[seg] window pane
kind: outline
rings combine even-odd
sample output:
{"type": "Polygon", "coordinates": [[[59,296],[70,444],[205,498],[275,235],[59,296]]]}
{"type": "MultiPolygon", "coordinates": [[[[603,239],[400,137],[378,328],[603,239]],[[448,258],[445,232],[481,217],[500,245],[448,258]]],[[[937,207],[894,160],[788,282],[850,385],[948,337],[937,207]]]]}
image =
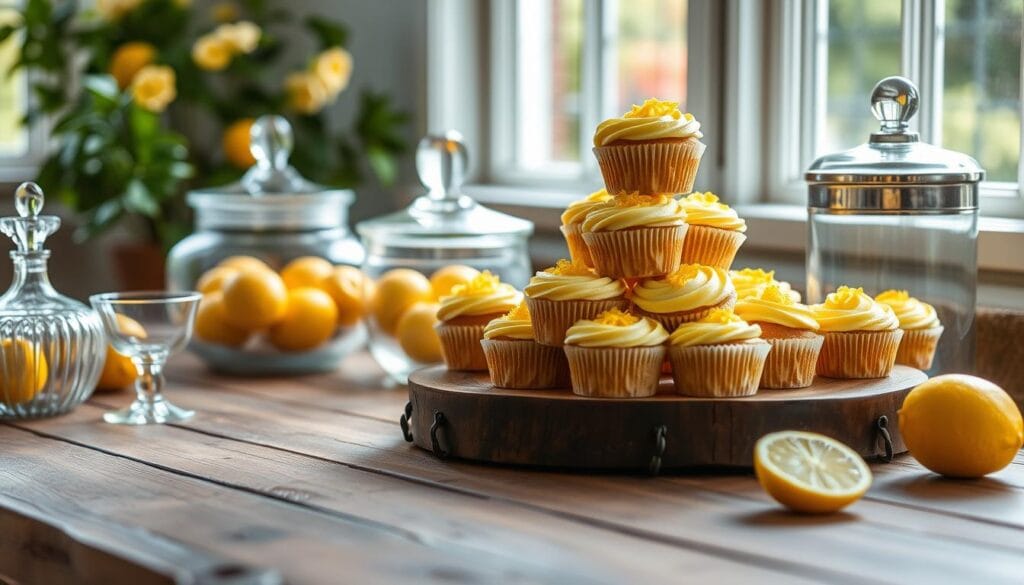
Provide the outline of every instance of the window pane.
{"type": "Polygon", "coordinates": [[[628,111],[632,104],[639,104],[651,96],[679,102],[684,111],[687,92],[687,0],[630,0],[627,4],[620,3],[617,19],[618,35],[618,81],[616,114],[628,111]]]}
{"type": "Polygon", "coordinates": [[[517,51],[517,163],[523,169],[535,169],[549,167],[558,162],[575,162],[580,160],[579,126],[580,122],[579,104],[583,16],[583,0],[520,0],[518,4],[517,51]]]}
{"type": "Polygon", "coordinates": [[[948,148],[972,154],[987,171],[986,180],[1017,182],[1021,124],[1020,65],[1023,6],[1021,0],[946,0],[946,12],[942,123],[943,145],[948,148]]]}
{"type": "Polygon", "coordinates": [[[901,73],[901,3],[893,0],[829,0],[828,6],[827,68],[825,118],[822,139],[818,145],[818,154],[844,150],[866,142],[870,133],[878,130],[878,124],[870,112],[870,94],[875,84],[882,78],[901,73]]]}
{"type": "MultiPolygon", "coordinates": [[[[26,90],[25,77],[21,71],[9,77],[6,73],[17,57],[18,47],[18,40],[13,36],[0,45],[0,156],[22,156],[27,152],[27,133],[21,122],[26,110],[25,98],[26,90]]],[[[13,24],[18,22],[17,11],[10,9],[0,9],[0,24],[13,24]]]]}

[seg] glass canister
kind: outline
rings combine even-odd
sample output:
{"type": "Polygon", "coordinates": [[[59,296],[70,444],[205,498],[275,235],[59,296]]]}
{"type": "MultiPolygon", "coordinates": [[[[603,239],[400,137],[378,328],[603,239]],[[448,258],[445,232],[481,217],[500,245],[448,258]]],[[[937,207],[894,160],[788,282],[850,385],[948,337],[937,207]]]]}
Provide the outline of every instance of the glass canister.
{"type": "Polygon", "coordinates": [[[527,239],[533,231],[532,222],[486,208],[460,191],[468,166],[468,157],[460,133],[450,131],[442,135],[426,136],[419,143],[416,154],[417,173],[427,192],[401,211],[362,222],[356,227],[366,249],[363,271],[376,282],[369,321],[371,353],[394,380],[405,383],[410,372],[419,367],[441,361],[439,343],[433,330],[438,297],[446,293],[437,285],[471,277],[474,272],[487,270],[519,289],[526,285],[532,273],[527,247],[527,239]]]}
{"type": "Polygon", "coordinates": [[[14,277],[11,286],[0,299],[0,419],[10,419],[49,416],[69,411],[92,395],[103,367],[106,350],[106,342],[99,316],[84,304],[60,294],[50,284],[47,267],[50,252],[43,247],[46,238],[60,228],[59,217],[39,215],[44,205],[44,193],[35,183],[25,183],[17,188],[16,207],[19,216],[0,218],[0,231],[14,240],[17,249],[10,253],[14,266],[14,277]]]}
{"type": "Polygon", "coordinates": [[[871,110],[881,124],[880,131],[872,134],[868,143],[845,152],[823,156],[812,164],[805,175],[809,188],[809,245],[807,257],[807,290],[809,303],[821,302],[826,295],[840,285],[862,286],[872,296],[888,289],[908,290],[909,294],[933,305],[944,328],[930,373],[973,371],[974,361],[974,326],[977,268],[978,187],[985,171],[969,156],[921,142],[917,133],[908,130],[908,122],[918,109],[919,97],[915,84],[900,76],[882,79],[872,91],[871,110]]]}
{"type": "MultiPolygon", "coordinates": [[[[363,247],[348,228],[348,209],[354,199],[353,191],[329,188],[307,181],[287,162],[293,146],[292,128],[282,116],[263,116],[254,123],[251,132],[251,150],[256,162],[238,182],[221,188],[189,192],[187,202],[195,211],[195,231],[172,248],[167,260],[167,283],[172,290],[190,290],[201,288],[200,279],[222,263],[237,266],[257,265],[261,262],[274,271],[280,271],[292,260],[311,257],[322,259],[327,263],[312,261],[322,269],[328,265],[358,267],[364,260],[363,247]]],[[[365,343],[366,331],[361,322],[340,324],[336,333],[325,343],[303,350],[281,349],[268,341],[267,330],[251,330],[240,344],[241,333],[201,337],[199,326],[190,348],[218,371],[250,375],[303,373],[333,370],[338,366],[342,357],[365,343]]]]}

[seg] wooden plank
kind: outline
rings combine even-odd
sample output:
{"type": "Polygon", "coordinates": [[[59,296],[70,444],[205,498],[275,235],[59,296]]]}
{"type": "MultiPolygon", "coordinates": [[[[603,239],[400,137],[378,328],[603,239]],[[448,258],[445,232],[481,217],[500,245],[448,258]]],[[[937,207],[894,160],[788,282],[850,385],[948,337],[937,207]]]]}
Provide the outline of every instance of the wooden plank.
{"type": "MultiPolygon", "coordinates": [[[[17,424],[33,432],[95,448],[232,487],[260,493],[318,511],[328,511],[400,528],[414,535],[418,541],[442,548],[454,545],[516,560],[523,558],[550,559],[567,568],[599,568],[601,576],[614,582],[671,580],[680,574],[739,578],[759,582],[800,583],[800,567],[791,568],[799,574],[756,567],[604,529],[501,501],[470,496],[441,487],[425,485],[379,474],[360,471],[337,463],[162,425],[146,429],[147,441],[141,441],[109,425],[93,424],[100,412],[94,407],[85,404],[68,417],[17,424]]],[[[790,569],[780,562],[779,569],[790,569]]]]}
{"type": "MultiPolygon", "coordinates": [[[[404,447],[395,425],[291,404],[269,404],[262,399],[233,392],[227,397],[207,390],[183,388],[177,393],[182,404],[197,409],[201,415],[185,426],[221,436],[318,456],[366,469],[439,485],[486,497],[497,498],[623,532],[723,556],[742,555],[745,562],[767,566],[778,561],[803,563],[820,570],[883,580],[909,580],[983,577],[991,582],[1015,580],[1017,573],[1010,570],[1020,557],[1020,551],[991,546],[992,540],[972,520],[945,515],[930,520],[934,532],[920,531],[913,522],[897,527],[886,519],[901,507],[870,501],[860,503],[850,514],[810,520],[780,514],[762,501],[702,488],[698,483],[683,490],[670,481],[639,481],[635,478],[579,476],[440,462],[421,450],[404,447]],[[757,521],[766,513],[772,517],[770,522],[757,521]]],[[[1024,519],[1024,507],[1019,507],[1006,530],[1017,537],[1024,519]]],[[[920,510],[919,515],[943,512],[942,506],[934,506],[934,511],[920,510]]],[[[707,485],[713,487],[718,480],[709,477],[707,485]]]]}
{"type": "MultiPolygon", "coordinates": [[[[555,559],[500,557],[454,545],[439,548],[423,542],[407,531],[339,514],[327,514],[194,478],[175,474],[145,464],[71,444],[42,438],[24,430],[0,426],[0,481],[13,501],[25,501],[54,510],[69,510],[69,519],[80,513],[104,518],[113,523],[144,529],[194,548],[250,565],[279,567],[290,583],[356,582],[361,583],[434,582],[469,582],[610,583],[593,567],[569,571],[555,559]]],[[[121,433],[144,442],[148,428],[120,428],[121,433]]]]}

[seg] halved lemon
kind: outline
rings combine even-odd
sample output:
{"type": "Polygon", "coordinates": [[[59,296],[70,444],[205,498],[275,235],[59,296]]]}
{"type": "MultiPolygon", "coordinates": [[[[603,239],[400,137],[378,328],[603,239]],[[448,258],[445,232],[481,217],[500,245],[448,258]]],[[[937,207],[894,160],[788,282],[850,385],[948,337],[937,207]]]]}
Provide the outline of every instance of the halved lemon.
{"type": "Polygon", "coordinates": [[[838,511],[862,497],[872,483],[872,475],[866,463],[857,453],[843,443],[821,434],[798,431],[782,431],[765,435],[755,444],[754,465],[758,480],[767,493],[780,503],[793,510],[806,513],[826,513],[838,511]]]}

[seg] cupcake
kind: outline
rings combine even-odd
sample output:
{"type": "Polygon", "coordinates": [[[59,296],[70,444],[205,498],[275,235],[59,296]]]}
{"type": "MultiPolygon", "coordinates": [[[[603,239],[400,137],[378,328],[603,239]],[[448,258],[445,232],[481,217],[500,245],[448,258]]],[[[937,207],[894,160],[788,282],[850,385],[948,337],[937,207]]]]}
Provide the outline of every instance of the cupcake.
{"type": "Polygon", "coordinates": [[[766,358],[772,346],[760,338],[761,330],[757,325],[749,324],[730,310],[716,309],[700,320],[681,324],[669,337],[669,359],[677,392],[683,395],[703,397],[738,397],[756,394],[766,358]]]}
{"type": "Polygon", "coordinates": [[[656,393],[666,349],[663,344],[668,337],[666,330],[656,321],[613,309],[598,315],[595,319],[578,321],[567,331],[564,350],[569,363],[573,393],[583,396],[613,398],[649,397],[656,393]]]}
{"type": "Polygon", "coordinates": [[[450,370],[483,371],[489,369],[480,341],[487,323],[509,311],[521,302],[523,296],[510,285],[500,282],[499,278],[488,271],[483,271],[466,284],[455,285],[449,295],[441,297],[437,317],[439,322],[436,327],[440,340],[444,360],[450,370]]]}
{"type": "Polygon", "coordinates": [[[891,307],[877,302],[858,288],[840,286],[838,290],[828,295],[824,303],[810,306],[811,310],[824,336],[824,341],[818,360],[817,371],[819,375],[836,378],[879,378],[888,376],[892,370],[903,333],[899,326],[899,322],[891,307]]]}
{"type": "Polygon", "coordinates": [[[746,223],[731,207],[720,202],[717,196],[710,192],[703,193],[697,192],[679,200],[686,213],[686,221],[689,227],[682,254],[682,263],[699,263],[729,269],[739,248],[745,240],[746,223]]]}
{"type": "Polygon", "coordinates": [[[556,265],[536,274],[525,288],[526,301],[533,318],[537,342],[546,345],[560,347],[563,343],[566,330],[576,322],[583,319],[590,319],[603,312],[615,308],[628,309],[625,284],[620,280],[600,276],[582,263],[559,260],[556,265]]]}
{"type": "Polygon", "coordinates": [[[562,225],[560,229],[566,240],[572,261],[584,264],[589,267],[593,267],[593,261],[588,247],[582,235],[582,223],[588,213],[608,201],[611,197],[604,188],[591,194],[586,198],[572,202],[566,209],[561,216],[562,225]]]}
{"type": "Polygon", "coordinates": [[[683,194],[691,192],[705,146],[701,141],[700,123],[690,114],[681,112],[676,102],[661,101],[651,98],[641,106],[635,106],[620,118],[607,119],[598,125],[594,137],[594,153],[598,161],[608,192],[614,195],[638,192],[644,194],[683,194]]]}
{"type": "Polygon", "coordinates": [[[659,321],[667,330],[672,331],[681,323],[701,319],[715,309],[730,309],[735,305],[737,297],[734,287],[723,269],[699,264],[684,264],[673,272],[661,277],[645,279],[638,282],[631,292],[631,299],[636,313],[659,321]]]}
{"type": "Polygon", "coordinates": [[[547,346],[536,343],[530,312],[525,303],[520,303],[507,314],[491,321],[484,327],[483,338],[480,342],[486,359],[487,366],[493,385],[500,388],[529,389],[563,388],[569,385],[568,366],[564,352],[558,347],[547,346]]]}
{"type": "Polygon", "coordinates": [[[773,389],[784,389],[803,388],[812,384],[816,371],[816,364],[824,339],[817,331],[819,326],[808,306],[796,302],[778,284],[768,284],[759,296],[748,296],[738,300],[735,311],[738,316],[761,329],[761,337],[771,345],[772,349],[767,358],[759,387],[773,389]]]}
{"type": "Polygon", "coordinates": [[[747,297],[760,297],[768,285],[775,285],[795,303],[800,303],[802,299],[800,293],[794,290],[788,282],[774,279],[775,271],[766,271],[760,268],[744,268],[739,270],[730,270],[728,274],[737,292],[737,297],[741,300],[747,297]]]}
{"type": "Polygon", "coordinates": [[[593,259],[594,267],[599,274],[615,278],[637,278],[666,274],[675,270],[679,265],[687,229],[684,210],[674,198],[664,195],[644,196],[635,194],[616,197],[587,214],[581,227],[584,239],[593,259]]]}
{"type": "Polygon", "coordinates": [[[931,368],[938,342],[944,329],[940,322],[933,306],[910,296],[907,291],[888,290],[876,296],[875,300],[892,308],[904,333],[896,357],[896,363],[924,370],[931,368]]]}

